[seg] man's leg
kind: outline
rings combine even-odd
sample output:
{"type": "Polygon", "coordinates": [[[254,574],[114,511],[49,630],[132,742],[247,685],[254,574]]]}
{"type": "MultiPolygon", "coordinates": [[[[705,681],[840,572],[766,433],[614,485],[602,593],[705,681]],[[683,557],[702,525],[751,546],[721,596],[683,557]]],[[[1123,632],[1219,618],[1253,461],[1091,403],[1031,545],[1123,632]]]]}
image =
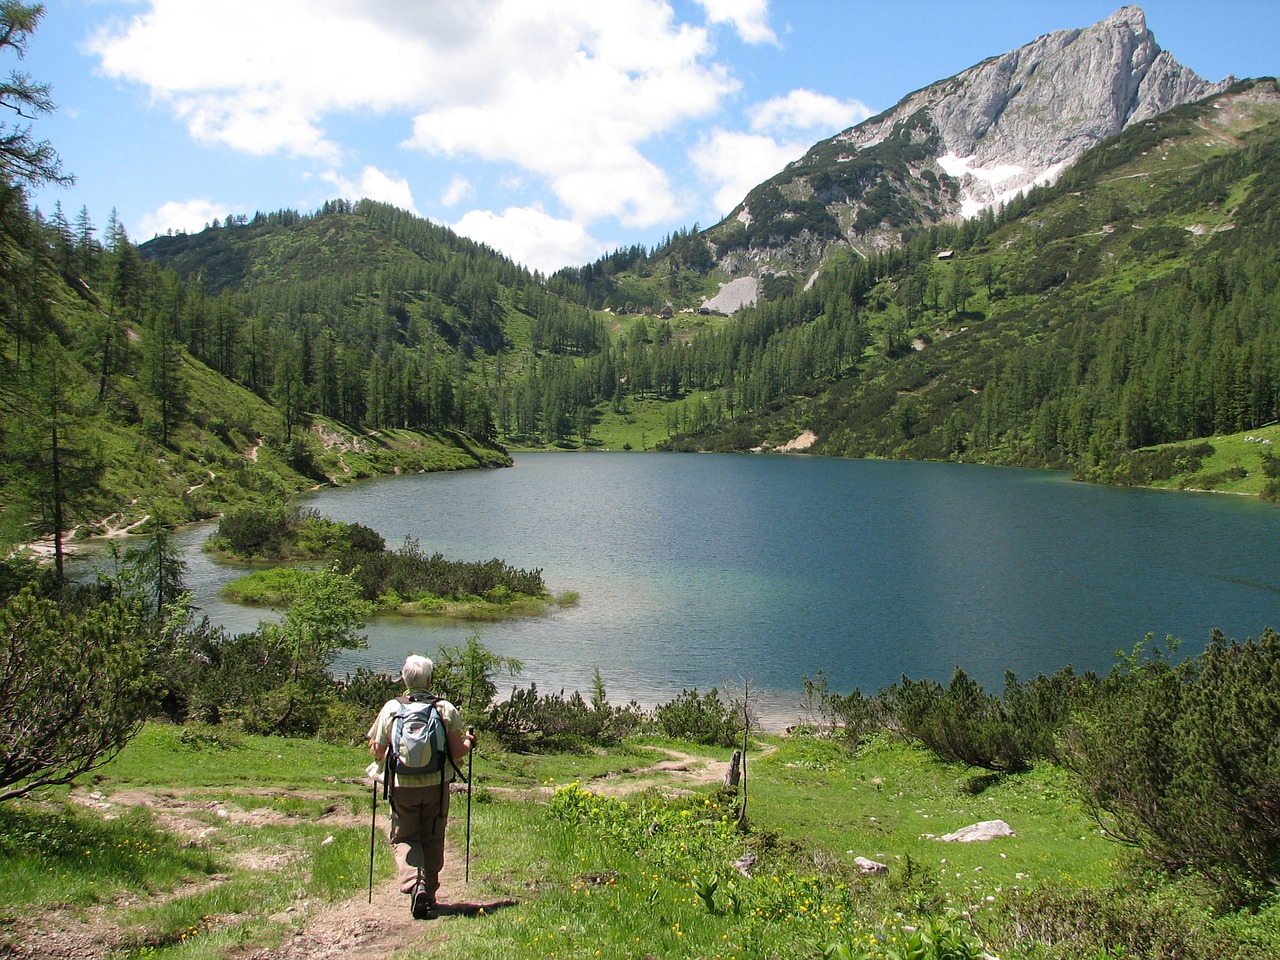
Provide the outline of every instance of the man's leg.
{"type": "Polygon", "coordinates": [[[401,892],[412,895],[417,880],[425,873],[424,847],[424,825],[429,825],[426,819],[428,813],[433,816],[439,793],[438,787],[397,787],[393,796],[390,835],[397,866],[397,877],[401,892]],[[423,808],[428,805],[432,808],[429,812],[423,808]]]}
{"type": "Polygon", "coordinates": [[[439,886],[439,877],[444,861],[446,828],[449,805],[449,794],[447,784],[443,792],[438,788],[426,788],[433,792],[431,799],[423,804],[422,839],[423,873],[428,894],[434,904],[439,886]]]}

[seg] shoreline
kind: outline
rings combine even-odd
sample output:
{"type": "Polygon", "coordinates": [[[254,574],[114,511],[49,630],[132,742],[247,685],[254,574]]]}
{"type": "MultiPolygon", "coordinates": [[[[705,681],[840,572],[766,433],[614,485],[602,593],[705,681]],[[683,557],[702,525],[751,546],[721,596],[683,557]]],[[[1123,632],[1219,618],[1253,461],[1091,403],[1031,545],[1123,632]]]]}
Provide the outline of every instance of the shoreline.
{"type": "MultiPolygon", "coordinates": [[[[84,552],[85,548],[133,535],[135,530],[151,519],[149,513],[136,520],[127,522],[122,514],[116,513],[93,524],[80,524],[67,531],[62,538],[62,552],[64,557],[84,552]],[[87,526],[102,530],[101,532],[80,536],[79,532],[87,526]]],[[[8,557],[31,555],[39,562],[50,562],[56,557],[56,545],[53,537],[45,537],[26,543],[18,544],[9,552],[8,557]]]]}

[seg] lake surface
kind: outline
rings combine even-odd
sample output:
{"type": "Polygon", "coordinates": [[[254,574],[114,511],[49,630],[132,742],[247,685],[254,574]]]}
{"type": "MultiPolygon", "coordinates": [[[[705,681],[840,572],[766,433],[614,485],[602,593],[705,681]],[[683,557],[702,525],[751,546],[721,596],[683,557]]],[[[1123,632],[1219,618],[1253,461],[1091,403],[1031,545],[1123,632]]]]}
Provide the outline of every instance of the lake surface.
{"type": "MultiPolygon", "coordinates": [[[[844,460],[799,456],[538,453],[517,456],[513,469],[404,476],[370,481],[316,495],[307,502],[328,516],[373,527],[395,548],[412,535],[426,551],[466,560],[501,559],[520,568],[541,568],[551,592],[577,591],[580,604],[539,619],[476,626],[390,618],[369,625],[369,648],[342,656],[338,673],[364,665],[395,672],[408,652],[432,653],[440,643],[459,644],[477,630],[484,645],[525,662],[519,684],[536,682],[541,691],[588,689],[598,667],[612,702],[664,703],[685,688],[706,689],[748,679],[773,714],[795,713],[804,676],[824,669],[833,690],[873,692],[906,676],[948,679],[957,664],[998,692],[1007,668],[1025,678],[1066,665],[1103,672],[1147,633],[1182,638],[1184,654],[1201,650],[1214,626],[1241,640],[1280,623],[1280,578],[1275,564],[1280,508],[1241,498],[1085,486],[1060,473],[952,464],[844,460]]],[[[197,550],[210,527],[185,534],[192,587],[204,612],[233,630],[251,629],[262,613],[219,602],[215,589],[240,571],[213,564],[197,550]]]]}

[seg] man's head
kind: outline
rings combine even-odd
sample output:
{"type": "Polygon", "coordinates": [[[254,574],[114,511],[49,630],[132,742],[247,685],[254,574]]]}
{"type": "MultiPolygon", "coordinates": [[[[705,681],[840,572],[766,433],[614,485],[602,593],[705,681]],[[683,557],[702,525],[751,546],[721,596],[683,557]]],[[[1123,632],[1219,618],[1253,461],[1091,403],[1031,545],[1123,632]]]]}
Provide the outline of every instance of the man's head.
{"type": "Polygon", "coordinates": [[[407,688],[412,689],[426,690],[429,686],[433,672],[433,662],[424,656],[416,655],[411,655],[406,658],[402,671],[402,678],[407,688]]]}

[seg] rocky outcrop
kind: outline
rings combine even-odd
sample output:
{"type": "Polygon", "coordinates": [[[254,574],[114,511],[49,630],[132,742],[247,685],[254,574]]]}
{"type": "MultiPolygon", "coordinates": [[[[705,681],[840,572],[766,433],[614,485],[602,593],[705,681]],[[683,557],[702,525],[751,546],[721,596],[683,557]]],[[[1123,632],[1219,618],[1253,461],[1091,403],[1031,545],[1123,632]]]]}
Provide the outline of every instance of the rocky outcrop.
{"type": "Polygon", "coordinates": [[[1004,820],[992,820],[979,822],[943,836],[937,839],[947,842],[983,842],[1002,837],[1012,837],[1016,834],[1004,820]]]}
{"type": "Polygon", "coordinates": [[[1233,78],[1210,84],[1158,46],[1139,7],[1128,5],[1092,27],[1051,33],[911,94],[893,108],[811,148],[805,156],[753,190],[739,207],[710,233],[722,267],[736,274],[767,263],[774,272],[787,260],[794,270],[810,269],[835,240],[864,250],[896,241],[907,227],[976,213],[1007,200],[1034,184],[1050,182],[1086,151],[1130,126],[1178,106],[1225,90],[1233,78]]]}
{"type": "Polygon", "coordinates": [[[968,214],[1036,183],[1052,179],[1082,153],[1133,124],[1226,88],[1231,79],[1211,85],[1158,46],[1139,7],[1127,6],[1090,28],[1049,33],[1018,49],[983,62],[954,77],[906,97],[894,110],[836,137],[858,150],[883,141],[901,117],[922,111],[932,118],[940,139],[936,159],[945,172],[961,181],[960,204],[968,214]]]}

